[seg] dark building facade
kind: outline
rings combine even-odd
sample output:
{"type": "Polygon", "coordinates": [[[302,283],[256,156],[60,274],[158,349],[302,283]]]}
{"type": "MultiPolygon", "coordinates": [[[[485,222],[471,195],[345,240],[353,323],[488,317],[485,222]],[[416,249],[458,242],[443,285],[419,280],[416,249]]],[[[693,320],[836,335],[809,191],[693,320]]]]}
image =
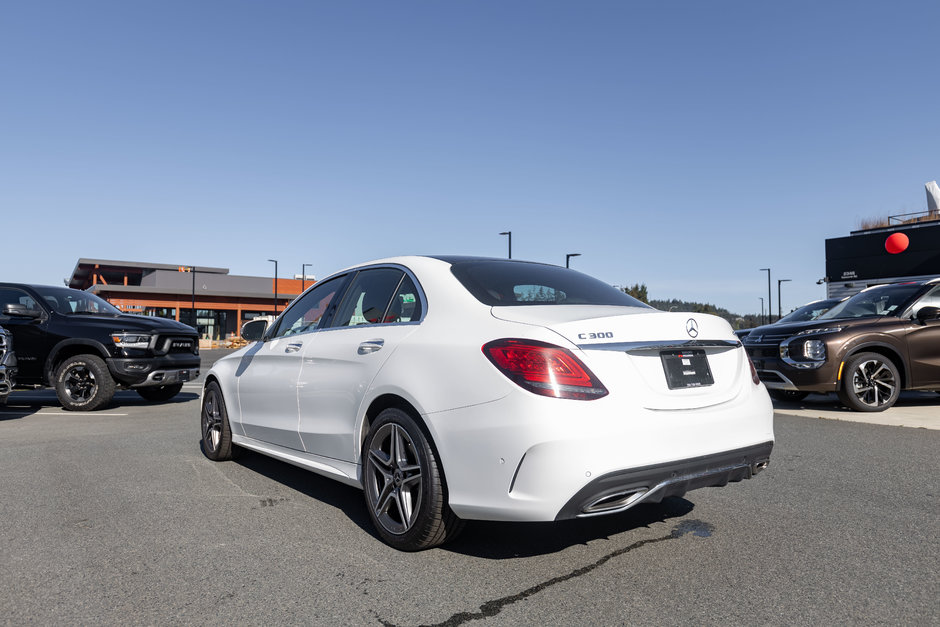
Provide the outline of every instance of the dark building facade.
{"type": "Polygon", "coordinates": [[[238,336],[242,324],[260,315],[272,315],[283,310],[302,290],[312,284],[311,280],[277,278],[277,295],[274,277],[265,277],[230,275],[228,269],[202,266],[186,266],[81,258],[77,263],[68,282],[69,287],[94,292],[125,312],[175,319],[195,327],[203,340],[224,340],[238,336]]]}
{"type": "Polygon", "coordinates": [[[940,220],[933,219],[919,222],[853,232],[847,237],[829,239],[825,240],[827,294],[831,298],[854,294],[872,285],[936,277],[940,275],[940,220]]]}

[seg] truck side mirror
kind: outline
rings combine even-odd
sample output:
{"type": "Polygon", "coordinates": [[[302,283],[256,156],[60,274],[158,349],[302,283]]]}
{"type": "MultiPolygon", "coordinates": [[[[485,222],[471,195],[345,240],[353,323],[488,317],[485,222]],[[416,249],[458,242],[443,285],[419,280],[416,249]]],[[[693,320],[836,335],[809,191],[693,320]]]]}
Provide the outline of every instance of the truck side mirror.
{"type": "Polygon", "coordinates": [[[26,305],[15,303],[4,305],[3,310],[4,315],[12,317],[29,318],[40,318],[42,314],[41,310],[35,309],[29,309],[26,305]]]}
{"type": "Polygon", "coordinates": [[[242,326],[241,333],[242,339],[251,342],[260,340],[263,336],[268,324],[267,320],[252,320],[247,322],[242,326]]]}

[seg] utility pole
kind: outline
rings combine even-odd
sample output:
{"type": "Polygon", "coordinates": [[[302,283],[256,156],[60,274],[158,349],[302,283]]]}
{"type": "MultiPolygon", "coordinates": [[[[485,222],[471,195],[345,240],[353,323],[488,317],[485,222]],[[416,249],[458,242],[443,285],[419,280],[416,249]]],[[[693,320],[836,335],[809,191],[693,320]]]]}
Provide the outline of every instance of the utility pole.
{"type": "Polygon", "coordinates": [[[268,259],[269,262],[273,262],[275,264],[274,277],[274,313],[276,317],[278,308],[278,285],[277,281],[278,277],[278,261],[273,259],[268,259]]]}
{"type": "Polygon", "coordinates": [[[781,290],[781,286],[782,282],[787,282],[792,280],[788,279],[778,279],[778,321],[782,316],[782,305],[781,290]]]}
{"type": "Polygon", "coordinates": [[[501,235],[508,235],[508,258],[512,260],[512,233],[513,232],[509,231],[498,233],[501,235]]]}
{"type": "Polygon", "coordinates": [[[772,305],[771,278],[771,268],[763,268],[759,271],[767,271],[768,290],[767,315],[768,323],[772,323],[772,305]]]}

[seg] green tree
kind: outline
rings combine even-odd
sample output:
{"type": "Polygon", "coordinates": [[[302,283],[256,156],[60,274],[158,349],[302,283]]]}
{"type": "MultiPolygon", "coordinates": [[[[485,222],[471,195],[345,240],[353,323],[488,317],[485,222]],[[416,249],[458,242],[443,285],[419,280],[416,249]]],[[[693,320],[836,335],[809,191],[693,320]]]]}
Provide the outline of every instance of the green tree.
{"type": "Polygon", "coordinates": [[[628,288],[621,288],[625,293],[643,302],[648,304],[648,293],[646,285],[637,283],[628,288]]]}

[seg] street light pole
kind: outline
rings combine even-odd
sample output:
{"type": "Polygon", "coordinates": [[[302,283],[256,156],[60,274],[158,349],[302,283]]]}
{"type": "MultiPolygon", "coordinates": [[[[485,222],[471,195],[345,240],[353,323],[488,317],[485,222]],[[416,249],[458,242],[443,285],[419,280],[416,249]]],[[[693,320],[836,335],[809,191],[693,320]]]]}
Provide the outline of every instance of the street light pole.
{"type": "Polygon", "coordinates": [[[582,255],[579,253],[572,253],[570,254],[566,254],[566,268],[570,268],[569,262],[571,257],[576,257],[582,255]]]}
{"type": "Polygon", "coordinates": [[[768,290],[767,315],[768,323],[772,323],[772,303],[771,280],[771,268],[763,268],[759,271],[767,271],[768,290]]]}
{"type": "Polygon", "coordinates": [[[782,307],[781,290],[781,286],[782,282],[787,282],[792,280],[788,279],[778,279],[778,321],[782,316],[782,307]]]}
{"type": "Polygon", "coordinates": [[[275,264],[274,277],[274,312],[275,316],[277,315],[278,303],[278,261],[273,259],[268,259],[269,262],[273,262],[275,264]]]}
{"type": "Polygon", "coordinates": [[[509,231],[498,233],[501,235],[508,235],[508,258],[512,260],[512,233],[513,232],[509,231]]]}
{"type": "Polygon", "coordinates": [[[763,297],[759,297],[759,299],[761,303],[761,324],[764,324],[764,299],[763,297]]]}
{"type": "Polygon", "coordinates": [[[302,272],[301,277],[302,287],[301,292],[304,292],[305,270],[306,267],[310,267],[314,264],[302,264],[302,272]]]}

